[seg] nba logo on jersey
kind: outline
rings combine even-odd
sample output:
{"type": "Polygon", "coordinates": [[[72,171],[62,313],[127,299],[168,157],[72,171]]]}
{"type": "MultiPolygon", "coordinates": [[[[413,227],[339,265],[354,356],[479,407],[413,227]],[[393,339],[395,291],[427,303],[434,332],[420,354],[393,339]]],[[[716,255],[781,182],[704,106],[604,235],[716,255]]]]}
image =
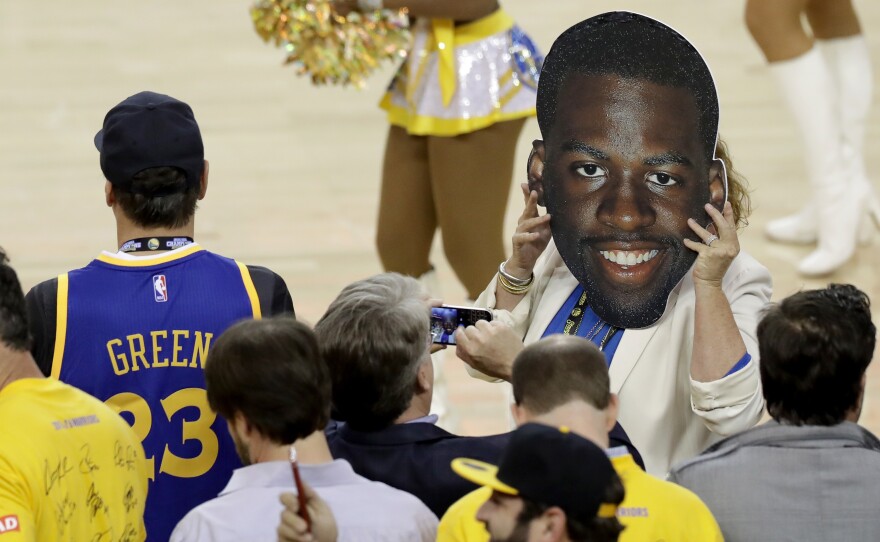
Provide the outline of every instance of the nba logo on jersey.
{"type": "Polygon", "coordinates": [[[154,288],[155,302],[166,302],[168,299],[167,284],[165,275],[156,275],[152,277],[153,281],[154,288]]]}

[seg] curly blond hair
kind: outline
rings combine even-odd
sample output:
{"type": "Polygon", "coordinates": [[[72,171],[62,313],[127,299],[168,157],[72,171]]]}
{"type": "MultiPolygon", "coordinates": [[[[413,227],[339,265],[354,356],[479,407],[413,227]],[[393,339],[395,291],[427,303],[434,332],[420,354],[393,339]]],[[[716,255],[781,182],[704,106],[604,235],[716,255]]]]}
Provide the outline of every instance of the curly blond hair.
{"type": "Polygon", "coordinates": [[[726,169],[728,189],[728,200],[731,204],[737,228],[741,229],[748,225],[748,218],[751,213],[751,207],[750,192],[747,180],[741,173],[734,168],[727,145],[719,136],[715,152],[715,157],[723,162],[726,169]]]}

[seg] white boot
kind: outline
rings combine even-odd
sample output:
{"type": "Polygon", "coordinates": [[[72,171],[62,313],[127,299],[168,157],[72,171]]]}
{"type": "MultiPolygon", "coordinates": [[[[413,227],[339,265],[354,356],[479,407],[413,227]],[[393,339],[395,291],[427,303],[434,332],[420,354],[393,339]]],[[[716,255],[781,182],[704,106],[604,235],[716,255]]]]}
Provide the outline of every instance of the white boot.
{"type": "MultiPolygon", "coordinates": [[[[772,220],[765,226],[764,232],[767,237],[775,242],[803,245],[816,244],[818,237],[818,217],[815,197],[811,197],[801,210],[794,214],[772,220]]],[[[876,229],[880,227],[880,214],[875,214],[863,216],[858,229],[858,244],[862,246],[870,245],[876,229]]],[[[880,209],[880,203],[867,177],[854,174],[850,176],[856,181],[863,180],[867,187],[870,200],[869,213],[873,209],[880,209]]]]}
{"type": "Polygon", "coordinates": [[[864,170],[863,153],[865,134],[870,107],[872,102],[873,80],[872,67],[867,42],[861,34],[855,36],[816,41],[831,71],[838,97],[837,106],[844,142],[855,155],[864,170]]]}
{"type": "Polygon", "coordinates": [[[805,276],[820,276],[830,274],[848,261],[854,253],[859,228],[864,223],[863,218],[867,216],[874,218],[874,225],[880,227],[880,221],[873,217],[880,217],[880,208],[872,198],[867,185],[862,183],[852,183],[843,191],[832,188],[819,191],[823,202],[819,212],[818,248],[801,261],[798,266],[798,272],[805,276]]]}
{"type": "MultiPolygon", "coordinates": [[[[771,63],[769,67],[776,80],[785,101],[798,127],[806,160],[806,171],[812,188],[821,183],[816,177],[829,169],[819,167],[812,157],[828,155],[828,149],[835,159],[840,156],[840,149],[842,141],[841,130],[836,108],[837,98],[834,84],[828,68],[822,55],[814,46],[810,51],[794,59],[771,63]]],[[[766,237],[776,241],[801,244],[815,243],[818,237],[818,194],[812,190],[808,201],[800,211],[792,215],[770,221],[765,228],[766,237]]],[[[823,160],[823,163],[836,170],[840,168],[840,161],[823,160]]]]}
{"type": "MultiPolygon", "coordinates": [[[[855,183],[865,185],[869,200],[868,212],[879,207],[876,194],[867,172],[864,159],[864,145],[866,128],[872,100],[873,88],[873,76],[868,44],[863,35],[859,34],[854,36],[816,41],[833,75],[838,97],[837,105],[843,138],[843,159],[850,172],[851,177],[855,183]]],[[[880,221],[880,216],[864,217],[860,230],[860,243],[865,244],[869,243],[874,231],[874,225],[880,221]],[[869,219],[875,220],[873,225],[869,219]]]]}
{"type": "Polygon", "coordinates": [[[817,224],[818,220],[815,199],[811,197],[801,210],[794,214],[769,221],[765,227],[764,233],[771,240],[784,243],[799,244],[814,244],[817,239],[817,224]]]}
{"type": "Polygon", "coordinates": [[[837,98],[832,74],[819,49],[815,47],[803,55],[794,59],[770,64],[785,99],[800,129],[807,164],[806,169],[817,211],[818,225],[818,248],[799,264],[798,271],[806,275],[816,275],[829,273],[847,261],[855,251],[857,233],[864,204],[860,204],[858,198],[865,195],[864,190],[854,191],[855,185],[847,176],[843,163],[843,135],[837,107],[837,98]]]}
{"type": "MultiPolygon", "coordinates": [[[[816,41],[817,45],[825,60],[834,84],[834,105],[842,137],[841,158],[845,176],[850,183],[867,185],[864,191],[870,199],[869,208],[880,206],[875,204],[876,197],[866,174],[863,157],[864,135],[868,112],[871,104],[872,76],[867,44],[862,35],[851,37],[816,41]]],[[[775,241],[800,244],[815,243],[818,237],[817,194],[813,194],[808,203],[796,214],[770,221],[765,230],[767,237],[775,241]]],[[[865,245],[870,243],[875,226],[864,215],[859,226],[859,243],[865,245]]],[[[793,110],[797,119],[800,114],[793,110]]],[[[805,141],[805,150],[810,154],[805,141]]],[[[808,168],[812,161],[808,158],[808,168]]],[[[877,215],[875,222],[880,220],[877,215]]]]}
{"type": "MultiPolygon", "coordinates": [[[[855,213],[861,243],[869,242],[875,227],[880,227],[880,203],[868,176],[864,160],[864,142],[868,116],[872,100],[873,82],[872,68],[867,44],[862,34],[850,37],[816,41],[831,71],[838,98],[836,105],[842,136],[841,158],[853,195],[849,197],[856,199],[855,207],[852,202],[838,196],[839,201],[835,204],[830,204],[827,213],[855,213]],[[836,207],[840,208],[836,211],[831,211],[836,207]]],[[[829,273],[847,261],[843,248],[837,248],[837,257],[830,256],[833,252],[817,250],[800,263],[799,270],[804,275],[820,275],[829,273]]],[[[838,220],[842,222],[834,231],[844,232],[853,223],[850,217],[838,214],[838,220]]],[[[846,242],[842,236],[838,242],[846,242]]],[[[836,242],[832,238],[828,244],[836,242]]]]}

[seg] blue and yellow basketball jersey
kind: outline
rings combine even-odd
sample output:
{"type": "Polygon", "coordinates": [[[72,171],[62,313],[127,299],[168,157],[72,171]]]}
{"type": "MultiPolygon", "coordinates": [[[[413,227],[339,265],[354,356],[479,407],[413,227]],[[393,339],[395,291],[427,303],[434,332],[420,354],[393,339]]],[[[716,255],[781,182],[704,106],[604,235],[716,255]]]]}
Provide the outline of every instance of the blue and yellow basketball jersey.
{"type": "MultiPolygon", "coordinates": [[[[203,368],[210,346],[220,333],[238,320],[260,316],[259,301],[246,266],[191,245],[158,258],[123,259],[104,254],[83,268],[58,277],[57,331],[51,376],[81,389],[108,403],[130,423],[144,446],[150,480],[145,515],[148,541],[166,541],[177,522],[193,507],[217,496],[240,463],[224,420],[212,412],[206,398],[203,368]]],[[[115,453],[116,461],[127,461],[122,445],[115,453]]]]}

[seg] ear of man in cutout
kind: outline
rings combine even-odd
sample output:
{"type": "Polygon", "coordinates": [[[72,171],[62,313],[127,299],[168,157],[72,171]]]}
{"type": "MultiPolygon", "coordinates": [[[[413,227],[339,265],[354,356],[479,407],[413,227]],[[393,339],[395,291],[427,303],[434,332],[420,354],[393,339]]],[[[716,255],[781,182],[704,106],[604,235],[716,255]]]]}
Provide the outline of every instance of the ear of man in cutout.
{"type": "Polygon", "coordinates": [[[703,206],[708,202],[721,210],[728,194],[724,164],[715,157],[719,115],[717,95],[711,74],[700,53],[678,33],[657,21],[631,12],[610,12],[579,23],[560,35],[546,58],[538,89],[538,117],[543,139],[534,142],[528,168],[529,184],[551,215],[551,234],[565,264],[586,290],[590,306],[604,321],[621,328],[648,328],[664,314],[671,292],[690,270],[697,255],[683,244],[684,238],[700,241],[686,223],[689,217],[706,226],[711,223],[703,206]]]}

